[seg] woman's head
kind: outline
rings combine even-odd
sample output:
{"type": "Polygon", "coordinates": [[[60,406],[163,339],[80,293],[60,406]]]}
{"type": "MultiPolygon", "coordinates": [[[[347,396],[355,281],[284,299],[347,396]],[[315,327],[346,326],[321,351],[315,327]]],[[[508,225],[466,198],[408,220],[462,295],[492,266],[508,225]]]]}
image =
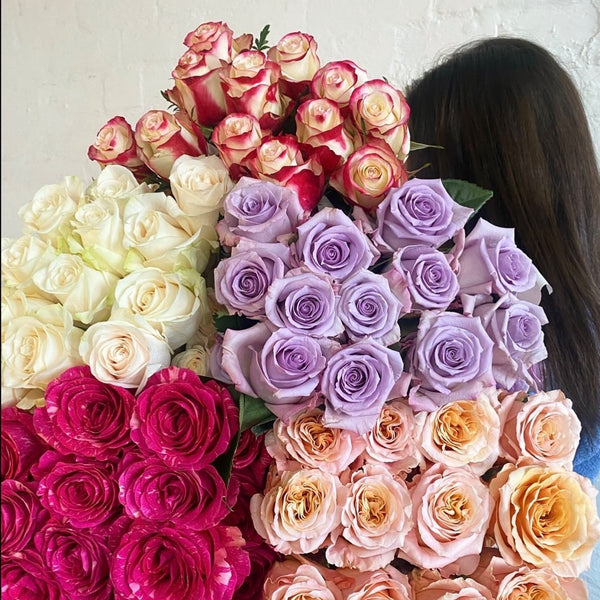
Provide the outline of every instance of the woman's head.
{"type": "Polygon", "coordinates": [[[414,151],[409,158],[409,169],[416,170],[429,163],[418,176],[465,179],[493,191],[495,196],[482,208],[481,215],[495,224],[515,228],[517,243],[532,259],[554,289],[554,293],[543,301],[551,326],[545,329],[549,356],[546,386],[562,387],[578,406],[579,416],[589,415],[592,428],[597,422],[600,411],[600,339],[600,177],[586,115],[577,89],[567,72],[547,50],[525,39],[494,38],[472,43],[457,51],[410,86],[407,97],[411,110],[409,127],[414,141],[443,147],[414,151]]]}

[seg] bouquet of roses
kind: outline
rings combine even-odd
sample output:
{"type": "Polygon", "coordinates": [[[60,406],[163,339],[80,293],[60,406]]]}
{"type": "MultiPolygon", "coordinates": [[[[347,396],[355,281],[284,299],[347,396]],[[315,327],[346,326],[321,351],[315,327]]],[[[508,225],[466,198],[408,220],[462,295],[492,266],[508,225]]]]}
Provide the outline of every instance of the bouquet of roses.
{"type": "Polygon", "coordinates": [[[581,427],[569,401],[559,390],[542,391],[544,313],[538,303],[545,280],[514,241],[514,232],[474,218],[491,193],[464,182],[419,179],[403,165],[414,145],[407,129],[409,108],[401,92],[348,60],[321,63],[313,36],[295,31],[269,47],[267,26],[260,34],[235,37],[227,24],[204,23],[185,37],[185,50],[172,74],[175,86],[163,93],[172,110],[148,110],[133,127],[121,115],[108,120],[87,153],[103,170],[87,189],[76,177],[42,189],[22,211],[24,237],[2,243],[2,376],[3,406],[2,457],[2,591],[9,597],[121,598],[436,599],[582,598],[587,594],[579,575],[586,568],[600,532],[593,485],[571,469],[581,427]]]}

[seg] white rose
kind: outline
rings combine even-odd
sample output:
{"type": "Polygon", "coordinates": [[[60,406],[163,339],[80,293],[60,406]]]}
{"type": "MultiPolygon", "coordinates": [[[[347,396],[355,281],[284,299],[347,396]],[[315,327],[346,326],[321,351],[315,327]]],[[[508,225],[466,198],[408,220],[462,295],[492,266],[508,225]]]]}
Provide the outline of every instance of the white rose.
{"type": "Polygon", "coordinates": [[[132,271],[143,267],[155,267],[165,271],[188,268],[202,272],[206,266],[212,248],[218,246],[215,230],[211,227],[205,227],[195,230],[190,228],[186,217],[173,198],[162,193],[141,194],[129,200],[124,210],[124,246],[130,250],[125,266],[127,270],[132,271]]]}
{"type": "Polygon", "coordinates": [[[45,185],[36,192],[31,202],[21,207],[18,213],[24,224],[24,233],[36,233],[39,237],[56,245],[60,238],[65,236],[70,232],[69,222],[81,201],[84,188],[84,184],[78,177],[65,177],[62,183],[45,185]]]}
{"type": "Polygon", "coordinates": [[[171,354],[168,344],[142,317],[128,317],[120,313],[114,319],[93,324],[82,336],[79,348],[82,358],[90,367],[92,373],[99,381],[122,387],[141,389],[152,374],[170,365],[171,354]]]}
{"type": "Polygon", "coordinates": [[[196,345],[173,356],[171,364],[178,367],[190,369],[200,376],[209,376],[210,370],[209,366],[210,356],[210,351],[206,346],[196,345]]]}
{"type": "Polygon", "coordinates": [[[13,406],[23,410],[29,410],[35,407],[43,407],[45,404],[44,391],[39,389],[13,388],[3,387],[1,389],[1,408],[4,409],[13,406]]]}
{"type": "Polygon", "coordinates": [[[110,305],[109,300],[119,278],[110,272],[98,271],[86,265],[78,255],[61,254],[45,267],[36,272],[33,277],[34,283],[44,292],[53,295],[73,316],[76,321],[86,324],[106,319],[110,312],[110,305]]]}
{"type": "Polygon", "coordinates": [[[184,345],[198,328],[208,305],[205,281],[195,271],[196,279],[193,291],[180,273],[166,273],[154,268],[145,268],[128,275],[117,283],[114,296],[113,312],[122,309],[142,317],[164,337],[172,350],[184,345]]]}
{"type": "Polygon", "coordinates": [[[21,316],[9,321],[3,329],[2,358],[2,386],[12,388],[34,388],[45,390],[48,383],[66,369],[83,363],[78,350],[83,331],[74,326],[70,313],[58,304],[41,306],[34,314],[21,316]]]}
{"type": "Polygon", "coordinates": [[[140,184],[130,170],[123,166],[119,165],[107,165],[101,172],[93,183],[88,186],[86,193],[90,198],[111,198],[117,200],[123,200],[136,195],[153,191],[149,185],[144,183],[140,184]]]}
{"type": "Polygon", "coordinates": [[[217,222],[223,198],[234,186],[227,168],[218,156],[211,156],[191,157],[183,154],[174,163],[169,178],[173,194],[181,210],[188,216],[195,229],[203,225],[214,227],[217,222]]]}
{"type": "Polygon", "coordinates": [[[56,251],[49,243],[31,235],[24,235],[16,239],[2,238],[1,270],[3,285],[14,287],[18,286],[27,294],[39,293],[31,280],[33,275],[37,270],[51,262],[56,255],[56,251]]]}
{"type": "Polygon", "coordinates": [[[4,341],[5,333],[8,323],[16,318],[30,314],[34,314],[43,307],[55,304],[51,300],[34,295],[27,295],[22,289],[12,288],[2,286],[1,291],[1,331],[2,341],[4,341]]]}

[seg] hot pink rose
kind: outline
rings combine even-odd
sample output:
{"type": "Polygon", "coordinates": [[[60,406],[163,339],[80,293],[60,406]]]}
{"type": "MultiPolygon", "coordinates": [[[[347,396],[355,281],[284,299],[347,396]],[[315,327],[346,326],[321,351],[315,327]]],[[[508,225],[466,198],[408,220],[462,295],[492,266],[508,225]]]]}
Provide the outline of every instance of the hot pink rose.
{"type": "Polygon", "coordinates": [[[367,79],[367,72],[349,60],[329,62],[316,71],[311,82],[311,92],[315,97],[328,99],[337,103],[343,111],[348,106],[351,95],[354,89],[364,83],[367,79]]]}
{"type": "Polygon", "coordinates": [[[1,570],[1,592],[3,600],[61,600],[63,597],[59,586],[50,570],[45,565],[39,553],[32,549],[28,549],[2,561],[1,570]]]}

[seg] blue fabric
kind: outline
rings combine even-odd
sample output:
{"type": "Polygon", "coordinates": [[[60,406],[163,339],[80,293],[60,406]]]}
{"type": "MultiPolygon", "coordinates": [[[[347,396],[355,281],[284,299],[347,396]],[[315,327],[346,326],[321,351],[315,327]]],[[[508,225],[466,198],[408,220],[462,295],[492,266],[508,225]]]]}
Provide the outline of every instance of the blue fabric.
{"type": "Polygon", "coordinates": [[[597,477],[600,471],[600,431],[597,431],[595,437],[586,436],[581,438],[574,461],[574,471],[593,480],[597,477]]]}

